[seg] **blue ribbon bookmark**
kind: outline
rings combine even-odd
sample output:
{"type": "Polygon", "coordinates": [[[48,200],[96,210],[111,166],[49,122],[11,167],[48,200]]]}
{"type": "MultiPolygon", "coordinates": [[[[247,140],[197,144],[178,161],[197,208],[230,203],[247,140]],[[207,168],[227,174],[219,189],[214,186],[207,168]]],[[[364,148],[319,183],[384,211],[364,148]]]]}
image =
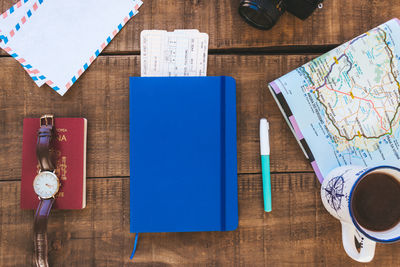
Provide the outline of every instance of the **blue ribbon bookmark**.
{"type": "Polygon", "coordinates": [[[137,247],[138,239],[139,235],[140,234],[136,233],[134,245],[133,251],[132,252],[130,258],[132,260],[135,254],[137,247]]]}

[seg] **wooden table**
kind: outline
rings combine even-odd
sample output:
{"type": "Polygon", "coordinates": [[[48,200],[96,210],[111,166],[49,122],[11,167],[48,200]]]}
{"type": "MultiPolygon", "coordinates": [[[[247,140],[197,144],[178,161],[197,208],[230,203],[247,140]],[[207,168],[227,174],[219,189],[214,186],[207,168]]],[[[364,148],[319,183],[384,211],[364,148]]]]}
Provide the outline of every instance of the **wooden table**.
{"type": "MultiPolygon", "coordinates": [[[[49,260],[52,266],[228,266],[361,266],[346,256],[341,244],[340,224],[324,210],[319,195],[320,185],[291,133],[266,87],[267,83],[345,41],[370,29],[394,17],[400,17],[400,6],[397,0],[376,1],[356,0],[327,0],[324,9],[318,11],[307,21],[303,22],[286,13],[274,29],[266,32],[251,28],[240,19],[237,10],[239,0],[206,1],[202,0],[146,0],[138,16],[134,17],[63,98],[48,87],[38,88],[17,62],[2,51],[0,60],[0,266],[31,266],[33,251],[32,231],[33,211],[23,211],[19,208],[21,167],[22,123],[24,117],[37,117],[44,113],[54,113],[60,117],[84,117],[88,119],[87,175],[87,207],[80,211],[52,211],[49,223],[49,260]],[[134,236],[129,233],[129,133],[128,76],[140,76],[139,33],[145,29],[170,29],[195,28],[210,35],[209,75],[231,75],[237,80],[239,218],[239,230],[227,232],[142,234],[134,261],[129,260],[134,236]],[[263,213],[258,127],[259,118],[266,116],[271,120],[273,213],[263,213]]],[[[371,266],[400,266],[400,244],[377,245],[376,256],[371,266]]],[[[16,0],[0,0],[0,12],[8,9],[16,0]]]]}

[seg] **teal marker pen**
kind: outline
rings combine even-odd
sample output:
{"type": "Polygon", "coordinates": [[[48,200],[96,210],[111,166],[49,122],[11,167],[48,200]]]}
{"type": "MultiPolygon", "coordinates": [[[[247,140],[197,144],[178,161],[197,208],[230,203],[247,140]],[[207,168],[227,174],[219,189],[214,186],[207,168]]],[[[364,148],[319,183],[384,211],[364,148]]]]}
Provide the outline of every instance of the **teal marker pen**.
{"type": "Polygon", "coordinates": [[[269,132],[269,125],[268,120],[264,118],[260,120],[260,139],[261,161],[262,170],[263,188],[264,209],[267,213],[272,211],[271,183],[270,172],[270,155],[269,132]]]}

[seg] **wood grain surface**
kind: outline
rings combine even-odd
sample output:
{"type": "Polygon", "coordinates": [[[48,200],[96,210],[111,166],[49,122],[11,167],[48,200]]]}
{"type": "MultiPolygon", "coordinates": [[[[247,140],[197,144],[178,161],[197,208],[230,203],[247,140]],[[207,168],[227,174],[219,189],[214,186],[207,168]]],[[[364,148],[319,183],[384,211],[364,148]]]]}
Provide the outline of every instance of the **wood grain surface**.
{"type": "MultiPolygon", "coordinates": [[[[0,58],[1,73],[0,78],[0,115],[3,121],[0,125],[0,135],[4,145],[0,147],[0,154],[9,156],[0,158],[0,166],[9,166],[6,168],[0,168],[0,180],[20,179],[21,168],[22,136],[22,122],[24,117],[37,117],[47,112],[52,112],[61,117],[86,117],[88,121],[87,176],[95,177],[129,176],[129,76],[140,75],[140,56],[125,56],[100,56],[65,96],[61,97],[48,87],[38,88],[16,61],[8,56],[0,58]]],[[[310,60],[314,56],[270,56],[210,55],[208,75],[230,75],[237,80],[238,147],[238,165],[239,173],[260,173],[259,150],[259,118],[266,115],[271,122],[272,155],[271,166],[273,172],[303,172],[312,170],[284,120],[267,87],[267,81],[270,81],[310,60]]]]}
{"type": "MultiPolygon", "coordinates": [[[[363,266],[348,258],[341,246],[340,223],[329,215],[322,206],[319,195],[319,184],[312,173],[272,175],[273,184],[272,188],[274,211],[269,214],[263,212],[261,179],[259,175],[239,175],[239,227],[236,231],[226,232],[140,234],[138,250],[133,262],[128,259],[133,245],[134,235],[129,234],[129,178],[88,179],[88,207],[81,211],[52,211],[49,223],[49,262],[53,266],[224,266],[363,266]]],[[[31,266],[33,245],[31,232],[33,211],[23,211],[19,209],[19,194],[20,190],[18,182],[1,182],[0,198],[2,205],[0,216],[0,266],[31,266]]],[[[399,254],[400,244],[377,245],[376,256],[372,266],[400,266],[399,254]]]]}
{"type": "MultiPolygon", "coordinates": [[[[317,10],[307,21],[303,21],[286,12],[275,27],[267,32],[250,27],[241,19],[238,13],[239,0],[144,0],[144,4],[140,9],[138,15],[124,27],[118,36],[106,49],[105,53],[125,53],[138,52],[140,31],[144,29],[158,29],[167,30],[195,28],[210,35],[210,49],[242,49],[257,48],[282,51],[290,46],[308,46],[313,45],[317,46],[336,45],[352,38],[394,17],[400,17],[400,6],[398,0],[387,0],[383,1],[373,0],[325,0],[324,8],[317,10]]],[[[7,10],[17,0],[0,0],[0,12],[7,10]]]]}
{"type": "MultiPolygon", "coordinates": [[[[52,266],[272,266],[400,266],[400,244],[378,245],[373,262],[368,265],[356,263],[345,254],[341,244],[340,223],[326,212],[320,200],[320,185],[267,89],[267,83],[339,44],[394,17],[400,17],[400,6],[397,0],[326,0],[323,9],[316,11],[312,17],[304,22],[286,13],[272,30],[266,32],[252,28],[242,21],[237,12],[239,0],[145,0],[139,14],[130,21],[65,96],[61,97],[47,86],[38,88],[17,62],[0,50],[0,266],[33,266],[33,248],[32,233],[33,211],[23,211],[19,209],[22,141],[22,122],[24,117],[37,117],[44,113],[54,113],[59,117],[84,117],[88,119],[87,171],[88,180],[87,208],[80,211],[52,211],[49,222],[49,259],[52,266]],[[237,80],[239,203],[239,229],[232,232],[140,234],[138,251],[133,262],[129,260],[134,238],[129,232],[129,96],[128,77],[140,75],[139,38],[140,31],[146,29],[174,30],[180,28],[195,28],[210,35],[210,50],[208,75],[230,75],[237,80]],[[260,117],[265,116],[271,121],[271,156],[273,212],[269,214],[263,212],[258,126],[260,117]]],[[[16,0],[0,0],[0,13],[9,8],[16,0]]]]}

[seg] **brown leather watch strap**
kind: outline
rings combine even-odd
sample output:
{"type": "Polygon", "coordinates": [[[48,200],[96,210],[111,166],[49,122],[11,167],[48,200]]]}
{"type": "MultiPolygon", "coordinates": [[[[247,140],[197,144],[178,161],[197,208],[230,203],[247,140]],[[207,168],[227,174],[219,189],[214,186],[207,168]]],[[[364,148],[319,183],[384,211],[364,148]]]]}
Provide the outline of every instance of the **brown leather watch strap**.
{"type": "MultiPolygon", "coordinates": [[[[40,202],[35,214],[34,221],[34,238],[35,262],[37,267],[48,267],[48,255],[47,232],[47,223],[49,214],[52,206],[55,200],[53,197],[49,199],[40,199],[40,202]]],[[[40,118],[40,126],[38,133],[36,148],[36,153],[41,172],[46,171],[54,171],[55,167],[51,153],[51,149],[54,127],[54,120],[53,115],[45,115],[40,118]]]]}
{"type": "Polygon", "coordinates": [[[47,223],[49,214],[52,206],[55,200],[53,197],[49,199],[41,199],[38,207],[35,214],[34,223],[34,240],[35,258],[35,262],[37,267],[48,267],[48,256],[47,233],[47,223]]]}
{"type": "Polygon", "coordinates": [[[53,135],[53,131],[54,121],[53,116],[49,115],[41,117],[40,123],[40,127],[38,131],[38,135],[36,149],[36,153],[37,157],[40,167],[41,171],[52,171],[55,169],[50,149],[53,135]]]}

